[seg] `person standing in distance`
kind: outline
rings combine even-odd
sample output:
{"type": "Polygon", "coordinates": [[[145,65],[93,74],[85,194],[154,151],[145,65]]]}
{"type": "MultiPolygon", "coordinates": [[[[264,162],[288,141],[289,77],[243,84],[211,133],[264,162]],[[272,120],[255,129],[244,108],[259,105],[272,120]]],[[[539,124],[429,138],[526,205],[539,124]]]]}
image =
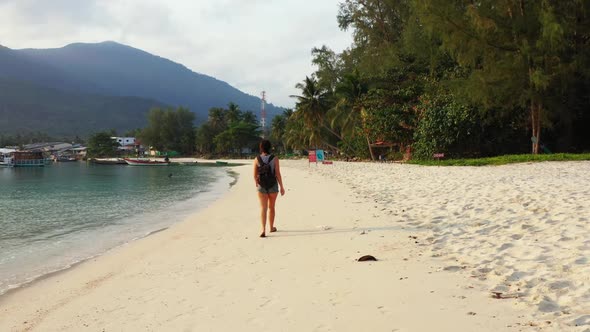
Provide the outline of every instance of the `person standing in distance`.
{"type": "Polygon", "coordinates": [[[280,189],[280,194],[284,196],[285,192],[282,180],[279,162],[278,158],[270,153],[271,149],[271,142],[264,139],[259,143],[260,155],[254,160],[254,177],[261,208],[261,223],[262,229],[260,237],[266,237],[266,225],[268,216],[269,225],[270,232],[276,232],[278,229],[274,226],[275,218],[275,203],[280,189]]]}

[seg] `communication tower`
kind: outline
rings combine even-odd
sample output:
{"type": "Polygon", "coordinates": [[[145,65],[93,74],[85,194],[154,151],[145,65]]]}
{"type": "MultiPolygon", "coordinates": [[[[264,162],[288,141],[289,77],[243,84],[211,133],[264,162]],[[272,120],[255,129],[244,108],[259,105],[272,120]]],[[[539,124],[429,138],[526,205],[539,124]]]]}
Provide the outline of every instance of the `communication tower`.
{"type": "Polygon", "coordinates": [[[264,91],[262,91],[261,108],[261,117],[260,122],[262,130],[263,136],[265,135],[266,131],[266,112],[265,108],[266,102],[266,92],[264,91]]]}

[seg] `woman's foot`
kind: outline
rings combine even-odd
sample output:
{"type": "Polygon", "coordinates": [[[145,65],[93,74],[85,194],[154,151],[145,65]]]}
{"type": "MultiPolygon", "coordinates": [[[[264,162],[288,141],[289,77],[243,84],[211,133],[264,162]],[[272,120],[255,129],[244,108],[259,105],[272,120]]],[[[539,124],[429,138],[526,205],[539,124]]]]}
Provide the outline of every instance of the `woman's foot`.
{"type": "Polygon", "coordinates": [[[266,237],[265,232],[262,232],[260,235],[261,239],[262,238],[266,237]]]}
{"type": "Polygon", "coordinates": [[[272,227],[270,231],[271,232],[276,232],[277,230],[277,228],[276,227],[272,227]]]}

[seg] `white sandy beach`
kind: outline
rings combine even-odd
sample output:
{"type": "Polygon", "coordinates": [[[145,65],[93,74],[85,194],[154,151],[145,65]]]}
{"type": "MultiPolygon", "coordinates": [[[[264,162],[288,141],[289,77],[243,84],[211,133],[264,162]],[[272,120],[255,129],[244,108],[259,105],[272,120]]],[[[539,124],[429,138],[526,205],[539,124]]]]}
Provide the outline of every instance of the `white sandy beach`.
{"type": "Polygon", "coordinates": [[[0,331],[590,331],[590,162],[524,164],[495,167],[465,168],[422,167],[410,165],[366,163],[339,163],[309,167],[306,161],[282,161],[282,168],[287,194],[277,200],[277,233],[259,239],[259,209],[250,166],[234,167],[240,178],[229,193],[206,209],[164,231],[113,250],[108,253],[0,298],[0,331]],[[378,257],[378,262],[355,262],[358,257],[368,254],[378,257]]]}

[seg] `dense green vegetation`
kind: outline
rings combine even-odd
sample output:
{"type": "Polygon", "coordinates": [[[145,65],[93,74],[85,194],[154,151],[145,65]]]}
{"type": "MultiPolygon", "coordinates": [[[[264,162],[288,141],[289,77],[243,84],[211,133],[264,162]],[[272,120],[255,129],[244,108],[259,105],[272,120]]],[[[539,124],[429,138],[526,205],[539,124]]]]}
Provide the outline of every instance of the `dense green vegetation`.
{"type": "Polygon", "coordinates": [[[256,116],[250,111],[241,111],[238,105],[233,103],[229,103],[228,108],[211,108],[206,122],[199,127],[196,132],[196,151],[200,154],[204,155],[219,154],[236,156],[241,155],[243,149],[253,149],[257,152],[257,145],[260,139],[261,133],[259,125],[256,116]]]}
{"type": "Polygon", "coordinates": [[[432,166],[477,166],[500,165],[515,163],[535,162],[552,161],[577,161],[590,160],[590,153],[580,154],[574,154],[559,153],[555,154],[540,154],[506,155],[494,157],[471,159],[453,159],[436,161],[434,160],[413,160],[409,162],[413,164],[432,166]]]}
{"type": "Polygon", "coordinates": [[[137,135],[144,146],[150,146],[157,151],[170,152],[174,151],[186,155],[190,155],[194,152],[195,133],[194,122],[195,114],[184,108],[181,107],[176,109],[169,108],[164,110],[159,108],[153,109],[148,113],[148,125],[143,129],[138,131],[137,135]]]}
{"type": "Polygon", "coordinates": [[[90,136],[87,147],[87,157],[92,158],[109,157],[117,155],[117,148],[119,147],[119,143],[112,139],[111,138],[112,136],[110,132],[99,132],[90,136]]]}
{"type": "MultiPolygon", "coordinates": [[[[255,148],[260,138],[259,126],[255,115],[251,112],[242,112],[237,104],[229,103],[228,108],[210,108],[208,120],[197,129],[194,125],[195,114],[184,108],[180,107],[175,109],[171,108],[164,109],[156,108],[151,110],[147,116],[148,125],[144,128],[130,131],[126,134],[137,137],[143,145],[165,154],[173,153],[188,156],[192,155],[196,152],[205,155],[217,154],[226,155],[240,155],[242,148],[255,148]]],[[[92,136],[89,142],[89,152],[91,141],[104,133],[99,133],[92,136]]],[[[116,151],[112,151],[111,155],[115,155],[116,151]]]]}
{"type": "MultiPolygon", "coordinates": [[[[208,120],[197,129],[194,125],[195,115],[187,109],[180,107],[175,109],[171,108],[164,109],[154,108],[147,115],[147,127],[127,131],[124,135],[138,138],[141,145],[167,155],[177,155],[190,156],[196,153],[205,156],[211,155],[240,156],[244,152],[256,151],[262,133],[255,115],[251,111],[242,112],[237,104],[229,103],[228,108],[210,108],[208,120]]],[[[89,157],[111,157],[118,155],[117,148],[118,144],[109,137],[116,136],[115,130],[108,132],[104,131],[92,134],[88,141],[88,151],[89,157]]]]}
{"type": "Polygon", "coordinates": [[[495,0],[476,1],[460,0],[346,0],[341,2],[337,19],[341,29],[352,31],[354,41],[349,49],[337,54],[325,45],[312,50],[312,61],[317,69],[296,86],[301,92],[293,97],[297,101],[294,112],[278,116],[272,122],[271,138],[277,145],[290,149],[323,148],[348,156],[376,159],[376,155],[386,153],[399,156],[410,151],[414,159],[431,160],[434,153],[444,153],[449,158],[480,157],[522,153],[581,152],[590,150],[590,113],[587,107],[590,95],[590,23],[588,16],[590,2],[574,0],[551,1],[495,0]],[[375,142],[385,142],[394,149],[375,148],[375,142]]]}

